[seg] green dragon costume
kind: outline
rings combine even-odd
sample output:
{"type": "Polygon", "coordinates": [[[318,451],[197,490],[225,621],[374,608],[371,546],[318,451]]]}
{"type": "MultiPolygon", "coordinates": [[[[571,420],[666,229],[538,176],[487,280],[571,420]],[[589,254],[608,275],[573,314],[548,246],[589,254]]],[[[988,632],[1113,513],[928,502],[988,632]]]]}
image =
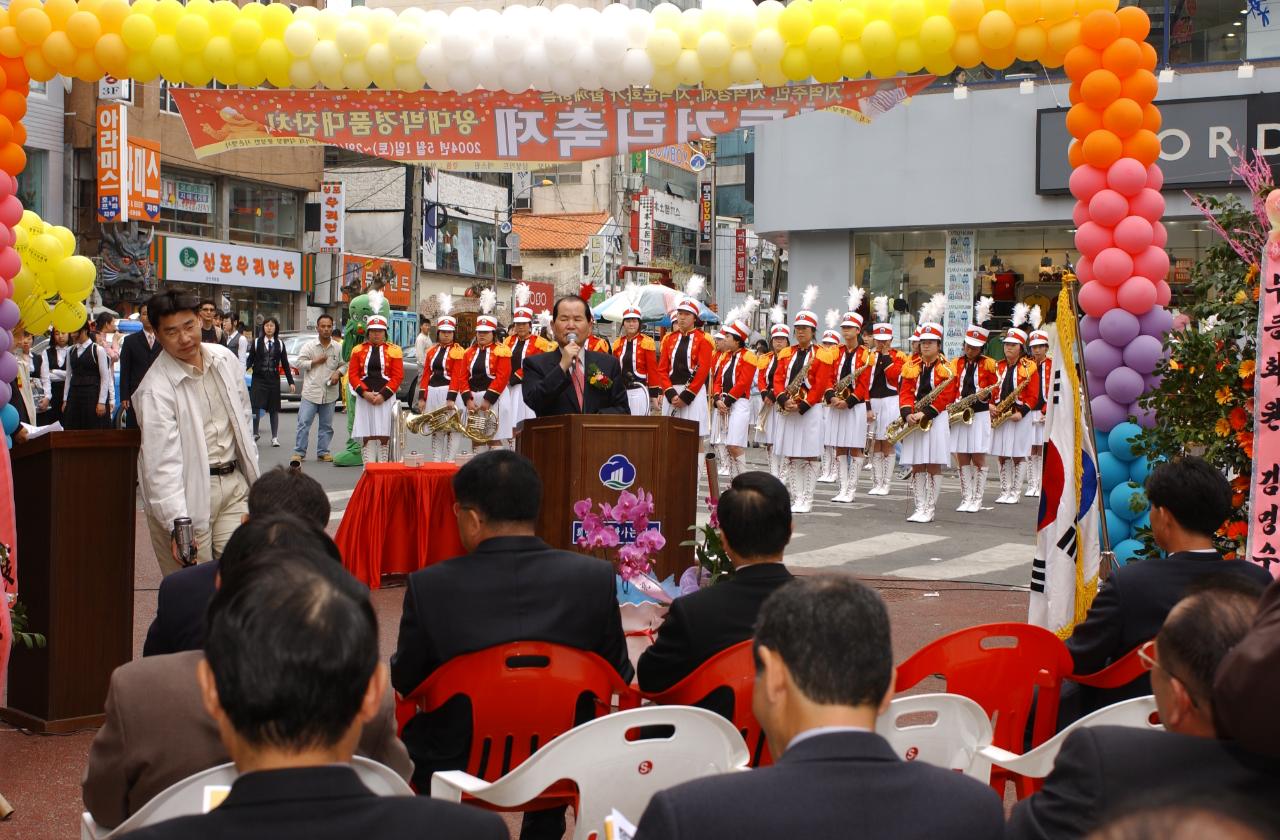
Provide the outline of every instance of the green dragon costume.
{"type": "MultiPolygon", "coordinates": [[[[359,295],[350,301],[348,309],[348,319],[344,328],[342,353],[344,362],[349,361],[354,348],[364,342],[366,321],[371,315],[379,314],[390,319],[391,307],[380,292],[376,291],[359,295]]],[[[348,440],[344,448],[334,454],[333,463],[337,466],[362,466],[363,462],[359,440],[352,437],[351,433],[355,417],[355,397],[344,384],[344,398],[345,402],[348,440]]]]}

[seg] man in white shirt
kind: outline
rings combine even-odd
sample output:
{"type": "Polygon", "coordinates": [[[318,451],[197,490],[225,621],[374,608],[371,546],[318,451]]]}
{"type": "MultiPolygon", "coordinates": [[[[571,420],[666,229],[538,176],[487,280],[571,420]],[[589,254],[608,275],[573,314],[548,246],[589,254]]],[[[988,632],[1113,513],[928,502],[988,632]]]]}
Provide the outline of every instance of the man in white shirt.
{"type": "Polygon", "coordinates": [[[420,315],[420,330],[415,339],[415,348],[416,358],[420,365],[425,364],[423,361],[428,349],[433,343],[430,336],[430,331],[431,323],[429,319],[420,315]]]}
{"type": "Polygon", "coordinates": [[[247,490],[259,475],[258,458],[249,427],[249,407],[240,364],[224,344],[202,343],[197,299],[172,291],[159,293],[148,301],[148,311],[162,350],[133,395],[132,404],[143,434],[139,458],[139,481],[156,557],[164,575],[179,569],[178,549],[171,535],[175,518],[191,518],[199,561],[217,558],[247,511],[247,490]]]}
{"type": "Polygon", "coordinates": [[[291,458],[291,465],[298,466],[305,459],[309,443],[310,428],[313,420],[319,417],[316,448],[319,461],[332,462],[329,446],[333,433],[333,416],[339,393],[341,376],[347,368],[343,361],[341,345],[332,339],[334,323],[330,315],[321,315],[317,320],[317,337],[304,345],[294,360],[303,377],[294,452],[291,458]]]}

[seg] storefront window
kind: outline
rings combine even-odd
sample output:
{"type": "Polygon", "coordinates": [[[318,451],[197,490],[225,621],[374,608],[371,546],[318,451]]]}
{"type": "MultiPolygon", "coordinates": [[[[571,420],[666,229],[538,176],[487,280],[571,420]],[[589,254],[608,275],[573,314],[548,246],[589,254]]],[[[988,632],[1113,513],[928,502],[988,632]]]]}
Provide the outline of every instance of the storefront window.
{"type": "Polygon", "coordinates": [[[696,263],[697,239],[697,232],[662,222],[655,222],[653,236],[653,255],[656,260],[670,260],[679,264],[692,265],[696,263]]]}
{"type": "Polygon", "coordinates": [[[299,197],[296,192],[244,183],[232,183],[228,227],[230,240],[276,247],[296,248],[298,241],[299,215],[299,197]]]}
{"type": "Polygon", "coordinates": [[[18,196],[24,208],[43,216],[46,211],[46,203],[48,151],[24,147],[27,158],[26,168],[18,175],[18,196]]]}
{"type": "Polygon", "coordinates": [[[1223,61],[1239,61],[1245,54],[1245,43],[1247,38],[1246,15],[1240,12],[1248,10],[1248,0],[1175,0],[1169,4],[1170,39],[1170,64],[1184,64],[1223,61]]]}
{"type": "Polygon", "coordinates": [[[209,179],[176,172],[161,172],[161,212],[156,226],[159,231],[210,238],[217,238],[216,196],[217,192],[215,182],[209,179]]]}
{"type": "Polygon", "coordinates": [[[470,275],[492,277],[495,260],[499,260],[498,273],[499,278],[509,278],[509,269],[501,259],[494,236],[495,231],[492,224],[476,222],[463,219],[451,219],[438,233],[438,248],[440,267],[444,270],[470,275]]]}

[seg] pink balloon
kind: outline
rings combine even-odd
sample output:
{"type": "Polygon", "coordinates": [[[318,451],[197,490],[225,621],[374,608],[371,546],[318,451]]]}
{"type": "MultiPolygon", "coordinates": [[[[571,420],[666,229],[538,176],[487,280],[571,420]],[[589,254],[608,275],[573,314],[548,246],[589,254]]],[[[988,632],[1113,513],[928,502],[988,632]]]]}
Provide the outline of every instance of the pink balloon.
{"type": "Polygon", "coordinates": [[[1096,222],[1107,227],[1114,227],[1117,223],[1130,214],[1130,208],[1124,196],[1112,189],[1103,189],[1094,194],[1089,203],[1089,210],[1091,219],[1096,222]]]}
{"type": "Polygon", "coordinates": [[[1134,260],[1129,254],[1120,248],[1112,247],[1104,250],[1095,257],[1093,263],[1093,271],[1099,283],[1112,287],[1117,287],[1126,281],[1134,272],[1134,260]]]}
{"type": "Polygon", "coordinates": [[[1132,158],[1121,158],[1111,165],[1107,173],[1107,182],[1109,187],[1125,196],[1135,195],[1146,186],[1147,172],[1144,166],[1138,161],[1132,158]]]}
{"type": "Polygon", "coordinates": [[[14,226],[21,220],[23,212],[23,207],[20,200],[15,195],[8,195],[0,200],[0,224],[10,227],[14,226]]]}
{"type": "Polygon", "coordinates": [[[1166,280],[1162,279],[1155,282],[1156,294],[1156,301],[1157,305],[1163,307],[1168,305],[1171,299],[1171,288],[1169,284],[1166,280]]]}
{"type": "Polygon", "coordinates": [[[1159,221],[1165,212],[1165,202],[1162,195],[1154,189],[1146,188],[1128,200],[1129,214],[1140,216],[1152,222],[1159,221]]]}
{"type": "Polygon", "coordinates": [[[1088,283],[1096,280],[1092,265],[1092,258],[1082,255],[1074,264],[1077,279],[1082,283],[1088,283]]]}
{"type": "Polygon", "coordinates": [[[1078,227],[1075,237],[1075,243],[1077,248],[1083,255],[1092,259],[1105,249],[1114,246],[1114,242],[1111,230],[1093,221],[1087,221],[1078,227]]]}
{"type": "Polygon", "coordinates": [[[1151,222],[1139,216],[1130,216],[1120,221],[1114,229],[1114,240],[1116,245],[1131,254],[1140,254],[1153,243],[1154,230],[1151,222]]]}
{"type": "Polygon", "coordinates": [[[1157,297],[1156,286],[1147,278],[1139,275],[1135,275],[1124,282],[1117,291],[1116,297],[1117,303],[1120,307],[1136,316],[1144,314],[1156,305],[1157,297]]]}
{"type": "Polygon", "coordinates": [[[11,247],[0,248],[0,277],[7,279],[14,277],[21,270],[21,259],[17,252],[11,247]]]}
{"type": "Polygon", "coordinates": [[[0,247],[11,246],[14,244],[14,239],[12,229],[4,225],[0,225],[0,247]]]}
{"type": "Polygon", "coordinates": [[[1153,239],[1152,243],[1158,247],[1163,248],[1167,245],[1168,233],[1162,222],[1153,222],[1153,239]]]}
{"type": "Polygon", "coordinates": [[[1133,258],[1133,273],[1149,278],[1153,281],[1162,280],[1167,276],[1170,265],[1169,255],[1163,249],[1153,245],[1140,254],[1133,258]]]}
{"type": "Polygon", "coordinates": [[[1088,207],[1085,202],[1077,200],[1073,209],[1073,222],[1077,228],[1089,220],[1088,207]]]}
{"type": "Polygon", "coordinates": [[[1162,171],[1158,164],[1153,163],[1147,167],[1147,172],[1146,187],[1158,191],[1162,188],[1164,181],[1164,176],[1162,171]]]}
{"type": "Polygon", "coordinates": [[[1082,284],[1079,291],[1079,302],[1082,310],[1088,315],[1095,318],[1099,318],[1108,311],[1116,307],[1116,297],[1115,290],[1096,281],[1082,284]]]}
{"type": "Polygon", "coordinates": [[[16,180],[11,177],[8,173],[3,173],[3,177],[0,177],[0,198],[4,198],[15,194],[16,190],[16,180]]]}
{"type": "Polygon", "coordinates": [[[1090,165],[1083,165],[1074,169],[1069,179],[1069,188],[1072,195],[1083,201],[1089,201],[1094,194],[1106,187],[1106,175],[1104,171],[1090,165]]]}

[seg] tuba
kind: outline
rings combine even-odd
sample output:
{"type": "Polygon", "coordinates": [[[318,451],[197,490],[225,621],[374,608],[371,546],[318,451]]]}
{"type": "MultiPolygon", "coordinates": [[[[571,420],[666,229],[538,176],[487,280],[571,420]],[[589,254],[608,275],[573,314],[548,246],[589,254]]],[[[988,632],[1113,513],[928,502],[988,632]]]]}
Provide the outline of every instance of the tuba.
{"type": "MultiPolygon", "coordinates": [[[[917,423],[908,423],[905,418],[900,417],[892,422],[886,432],[888,441],[895,444],[917,431],[927,431],[931,428],[932,420],[926,416],[917,423]]],[[[916,401],[914,408],[918,411],[929,406],[950,383],[950,377],[941,381],[921,399],[916,401]]]]}
{"type": "Polygon", "coordinates": [[[465,423],[460,423],[455,413],[452,418],[451,430],[460,432],[475,443],[488,444],[492,441],[498,429],[499,422],[497,413],[492,408],[487,410],[476,409],[468,412],[465,423]]]}

